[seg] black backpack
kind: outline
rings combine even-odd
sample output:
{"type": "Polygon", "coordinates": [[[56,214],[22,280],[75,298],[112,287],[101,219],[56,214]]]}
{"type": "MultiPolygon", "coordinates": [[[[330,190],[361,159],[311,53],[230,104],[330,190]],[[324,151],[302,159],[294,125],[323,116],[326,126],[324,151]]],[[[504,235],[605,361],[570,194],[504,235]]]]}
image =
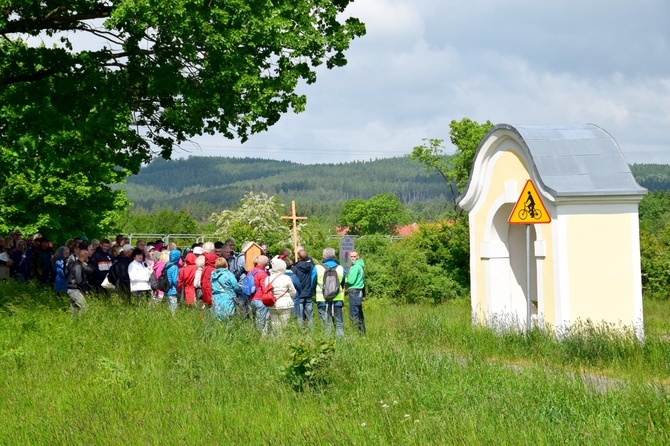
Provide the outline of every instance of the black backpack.
{"type": "Polygon", "coordinates": [[[164,293],[168,291],[171,287],[171,285],[167,276],[168,269],[175,265],[173,264],[167,264],[164,268],[161,274],[157,280],[157,290],[164,292],[164,293]]]}
{"type": "Polygon", "coordinates": [[[332,301],[340,292],[340,280],[339,275],[336,268],[331,268],[326,265],[323,265],[325,271],[323,277],[323,282],[322,289],[324,298],[328,302],[332,301]]]}

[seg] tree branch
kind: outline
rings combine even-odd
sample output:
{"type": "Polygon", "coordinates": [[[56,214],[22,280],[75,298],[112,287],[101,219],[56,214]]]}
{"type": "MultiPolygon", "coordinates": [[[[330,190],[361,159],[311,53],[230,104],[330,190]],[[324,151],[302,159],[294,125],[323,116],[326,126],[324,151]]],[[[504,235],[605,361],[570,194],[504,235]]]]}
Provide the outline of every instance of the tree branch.
{"type": "Polygon", "coordinates": [[[112,11],[112,6],[97,5],[98,7],[90,11],[67,16],[61,16],[60,14],[66,7],[60,7],[53,10],[48,13],[43,17],[32,17],[8,21],[6,27],[0,31],[0,34],[26,33],[30,34],[45,30],[66,30],[76,28],[73,25],[83,21],[109,17],[112,11]]]}

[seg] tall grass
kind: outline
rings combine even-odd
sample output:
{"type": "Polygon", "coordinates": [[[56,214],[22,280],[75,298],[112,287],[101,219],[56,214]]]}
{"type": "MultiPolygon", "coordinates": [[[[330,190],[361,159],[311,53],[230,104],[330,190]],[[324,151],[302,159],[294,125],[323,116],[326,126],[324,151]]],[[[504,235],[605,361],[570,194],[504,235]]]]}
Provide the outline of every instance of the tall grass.
{"type": "Polygon", "coordinates": [[[174,317],[163,306],[128,306],[111,299],[91,299],[88,313],[71,318],[67,302],[48,292],[7,283],[0,284],[0,444],[6,444],[406,444],[668,444],[670,440],[670,400],[665,381],[670,371],[670,348],[661,328],[651,327],[645,344],[607,332],[584,332],[560,343],[544,332],[499,335],[483,328],[471,328],[468,303],[462,300],[440,305],[393,306],[377,300],[366,303],[367,338],[356,335],[349,325],[345,339],[332,340],[317,326],[312,334],[290,327],[281,335],[261,339],[248,321],[218,323],[198,310],[180,309],[174,317]],[[592,376],[607,377],[603,385],[593,383],[592,376]],[[314,371],[315,379],[304,377],[305,370],[314,371]],[[302,367],[313,358],[315,367],[302,367]]]}

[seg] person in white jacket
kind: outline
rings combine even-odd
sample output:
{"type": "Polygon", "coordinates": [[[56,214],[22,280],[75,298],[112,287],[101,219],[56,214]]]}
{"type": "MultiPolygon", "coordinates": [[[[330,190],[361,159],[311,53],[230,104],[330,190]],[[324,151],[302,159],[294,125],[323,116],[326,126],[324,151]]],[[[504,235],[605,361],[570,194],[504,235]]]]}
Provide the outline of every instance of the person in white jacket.
{"type": "Polygon", "coordinates": [[[132,261],[128,267],[128,273],[130,280],[130,288],[131,294],[134,299],[149,298],[151,295],[151,285],[150,278],[153,271],[145,262],[145,255],[143,250],[139,248],[135,248],[132,253],[132,261]]]}
{"type": "Polygon", "coordinates": [[[270,274],[265,280],[265,284],[272,283],[273,289],[273,293],[276,299],[275,305],[268,307],[269,326],[273,334],[278,334],[289,322],[293,308],[293,298],[296,294],[296,290],[290,277],[286,274],[286,263],[282,260],[277,258],[272,260],[270,274]]]}

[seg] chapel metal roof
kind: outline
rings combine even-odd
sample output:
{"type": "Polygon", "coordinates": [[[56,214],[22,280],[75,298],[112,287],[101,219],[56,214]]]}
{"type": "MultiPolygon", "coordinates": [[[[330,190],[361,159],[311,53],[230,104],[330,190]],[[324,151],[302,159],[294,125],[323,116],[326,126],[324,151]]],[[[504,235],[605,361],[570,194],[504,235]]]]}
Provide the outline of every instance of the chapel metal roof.
{"type": "Polygon", "coordinates": [[[605,195],[639,195],[646,194],[646,190],[637,183],[621,150],[611,135],[601,128],[593,124],[581,125],[518,125],[498,124],[490,130],[489,135],[499,129],[515,132],[528,150],[535,168],[545,188],[555,197],[568,196],[605,195]]]}

